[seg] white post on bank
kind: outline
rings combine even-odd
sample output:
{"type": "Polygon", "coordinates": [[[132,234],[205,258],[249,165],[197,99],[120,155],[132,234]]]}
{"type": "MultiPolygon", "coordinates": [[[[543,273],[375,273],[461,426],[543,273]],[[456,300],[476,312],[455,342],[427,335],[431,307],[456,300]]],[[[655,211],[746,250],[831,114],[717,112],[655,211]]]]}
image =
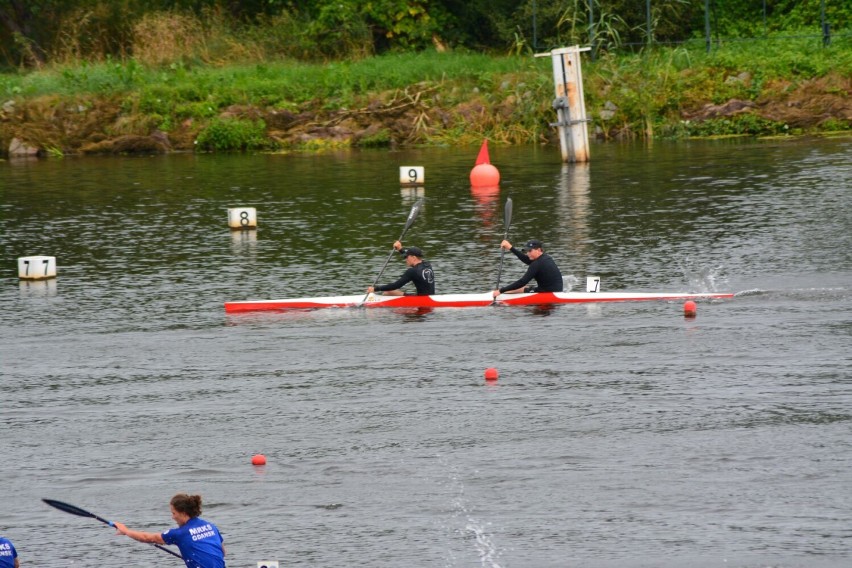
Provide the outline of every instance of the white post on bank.
{"type": "Polygon", "coordinates": [[[589,162],[588,128],[584,100],[580,53],[584,51],[590,51],[590,47],[574,46],[552,50],[548,53],[536,54],[535,57],[551,56],[552,60],[556,97],[553,102],[553,107],[557,112],[558,122],[550,124],[558,129],[563,162],[589,162]]]}

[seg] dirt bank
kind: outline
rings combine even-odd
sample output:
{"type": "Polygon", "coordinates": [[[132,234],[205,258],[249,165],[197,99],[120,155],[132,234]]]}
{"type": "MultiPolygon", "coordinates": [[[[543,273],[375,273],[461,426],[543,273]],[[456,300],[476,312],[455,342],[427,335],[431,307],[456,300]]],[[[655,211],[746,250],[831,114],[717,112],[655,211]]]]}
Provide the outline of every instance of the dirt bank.
{"type": "MultiPolygon", "coordinates": [[[[513,94],[496,103],[477,97],[453,106],[442,106],[443,97],[433,88],[379,94],[365,97],[359,108],[327,110],[322,100],[306,103],[291,111],[243,105],[231,106],[220,113],[219,117],[264,121],[268,147],[273,148],[314,149],[355,146],[399,146],[430,143],[436,141],[470,143],[457,133],[497,131],[516,133],[496,141],[504,143],[556,143],[547,123],[555,120],[548,105],[543,105],[536,118],[544,135],[531,136],[528,129],[517,133],[512,124],[518,102],[513,94]]],[[[45,97],[32,100],[7,100],[0,107],[0,153],[7,156],[13,154],[90,154],[164,153],[196,150],[196,139],[209,123],[191,119],[175,119],[167,132],[161,129],[163,117],[125,113],[126,101],[118,98],[76,98],[45,97]]],[[[683,109],[676,120],[709,121],[748,113],[769,121],[788,125],[792,133],[850,129],[852,122],[852,78],[832,74],[826,77],[798,82],[780,81],[765,86],[756,101],[731,100],[722,104],[702,103],[683,109]]],[[[615,121],[602,119],[619,107],[618,101],[607,100],[607,108],[591,108],[587,110],[594,122],[594,131],[604,138],[623,138],[630,116],[613,126],[615,121]]],[[[642,129],[628,127],[626,136],[641,136],[642,129]]]]}

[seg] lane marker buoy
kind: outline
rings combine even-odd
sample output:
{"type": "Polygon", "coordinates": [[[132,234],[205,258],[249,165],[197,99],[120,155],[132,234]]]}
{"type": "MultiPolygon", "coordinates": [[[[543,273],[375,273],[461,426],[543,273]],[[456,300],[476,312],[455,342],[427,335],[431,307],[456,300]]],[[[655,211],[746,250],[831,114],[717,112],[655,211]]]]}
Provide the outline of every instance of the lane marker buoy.
{"type": "Polygon", "coordinates": [[[421,185],[425,183],[425,171],[423,166],[400,166],[400,185],[421,185]]]}
{"type": "Polygon", "coordinates": [[[250,207],[242,207],[238,208],[228,208],[228,221],[229,227],[233,230],[238,230],[253,229],[257,228],[257,215],[256,208],[250,207]]]}
{"type": "Polygon", "coordinates": [[[486,187],[499,185],[500,179],[500,174],[496,167],[491,164],[486,140],[484,140],[477,157],[476,164],[470,173],[470,182],[473,187],[486,187]]]}
{"type": "Polygon", "coordinates": [[[19,279],[24,280],[43,280],[55,278],[57,273],[56,268],[56,258],[53,256],[32,256],[28,257],[18,257],[18,269],[19,279]]]}

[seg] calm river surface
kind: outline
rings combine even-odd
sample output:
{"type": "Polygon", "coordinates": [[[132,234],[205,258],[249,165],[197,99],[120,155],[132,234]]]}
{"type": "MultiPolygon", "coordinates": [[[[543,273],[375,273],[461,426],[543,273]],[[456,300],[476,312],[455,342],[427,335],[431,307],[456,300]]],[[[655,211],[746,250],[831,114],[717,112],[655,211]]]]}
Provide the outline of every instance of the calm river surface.
{"type": "MultiPolygon", "coordinates": [[[[350,152],[330,155],[190,156],[0,162],[1,238],[0,533],[15,542],[23,567],[181,566],[175,557],[122,536],[93,519],[72,516],[44,505],[41,498],[62,500],[137,529],[159,532],[173,525],[167,502],[177,491],[203,494],[205,518],[217,524],[226,538],[229,567],[255,567],[260,560],[278,560],[282,566],[459,567],[848,567],[852,558],[852,139],[594,146],[590,165],[562,166],[557,148],[490,148],[503,179],[497,191],[472,191],[467,178],[479,149],[350,152]],[[416,312],[345,309],[225,316],[223,301],[359,293],[376,278],[418,195],[426,204],[404,241],[422,247],[436,269],[439,292],[485,292],[496,282],[505,198],[514,200],[509,240],[541,239],[575,288],[584,288],[587,275],[601,276],[604,291],[736,291],[734,300],[700,302],[696,319],[685,319],[680,301],[564,306],[549,310],[503,307],[416,312]],[[56,255],[58,279],[28,284],[17,279],[18,256],[56,255]],[[257,207],[259,229],[232,233],[227,226],[228,207],[257,207]],[[400,166],[424,166],[427,184],[419,190],[399,187],[400,166]],[[500,370],[499,381],[487,385],[482,376],[488,366],[500,370]],[[254,453],[267,455],[266,467],[251,466],[254,453]]],[[[521,276],[524,265],[507,255],[502,283],[521,276]]],[[[388,283],[403,271],[403,262],[393,259],[381,279],[388,283]]]]}

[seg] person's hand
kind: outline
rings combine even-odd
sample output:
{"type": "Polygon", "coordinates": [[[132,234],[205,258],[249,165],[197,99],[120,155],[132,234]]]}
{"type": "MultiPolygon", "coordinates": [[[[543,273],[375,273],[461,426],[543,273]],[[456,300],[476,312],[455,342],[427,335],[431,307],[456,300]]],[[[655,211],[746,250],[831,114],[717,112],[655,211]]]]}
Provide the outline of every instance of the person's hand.
{"type": "Polygon", "coordinates": [[[368,293],[369,294],[374,292],[374,288],[373,286],[369,286],[368,288],[367,286],[366,293],[368,293]]]}
{"type": "Polygon", "coordinates": [[[493,290],[492,293],[492,297],[495,298],[501,294],[501,293],[498,288],[498,290],[493,290]]]}
{"type": "Polygon", "coordinates": [[[506,249],[504,250],[509,250],[512,248],[512,244],[507,240],[504,239],[501,243],[501,248],[506,249]]]}
{"type": "Polygon", "coordinates": [[[123,535],[127,533],[127,527],[123,524],[119,522],[114,522],[113,525],[116,529],[117,530],[117,534],[123,535]]]}
{"type": "Polygon", "coordinates": [[[393,248],[398,251],[401,250],[402,246],[402,245],[401,241],[395,241],[393,245],[393,248]]]}

